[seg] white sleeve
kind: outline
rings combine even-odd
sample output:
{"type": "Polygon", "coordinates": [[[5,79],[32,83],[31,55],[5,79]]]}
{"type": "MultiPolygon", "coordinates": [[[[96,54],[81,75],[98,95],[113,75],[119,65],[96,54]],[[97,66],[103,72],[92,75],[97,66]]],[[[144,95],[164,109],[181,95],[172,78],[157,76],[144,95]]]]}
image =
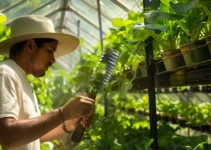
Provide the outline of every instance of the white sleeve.
{"type": "Polygon", "coordinates": [[[10,75],[6,74],[0,74],[0,118],[8,117],[12,117],[16,119],[17,120],[20,108],[18,98],[18,85],[17,81],[14,80],[10,75]]]}

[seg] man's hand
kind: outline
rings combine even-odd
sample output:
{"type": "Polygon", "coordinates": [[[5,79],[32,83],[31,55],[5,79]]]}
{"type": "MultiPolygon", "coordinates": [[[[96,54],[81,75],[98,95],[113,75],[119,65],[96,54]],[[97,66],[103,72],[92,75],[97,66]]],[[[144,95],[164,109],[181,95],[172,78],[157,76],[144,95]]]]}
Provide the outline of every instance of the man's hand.
{"type": "Polygon", "coordinates": [[[78,118],[70,120],[66,120],[65,123],[65,125],[68,131],[71,131],[75,129],[78,123],[80,123],[84,128],[88,128],[90,126],[92,118],[93,118],[94,114],[94,108],[93,111],[92,110],[91,115],[82,117],[83,118],[78,118]]]}
{"type": "MultiPolygon", "coordinates": [[[[70,120],[79,118],[84,117],[91,116],[93,112],[94,106],[94,100],[88,97],[84,96],[79,96],[69,101],[61,108],[62,110],[63,116],[64,114],[64,119],[66,120],[70,120]]],[[[83,124],[85,125],[87,123],[83,124]]],[[[86,120],[88,119],[84,119],[86,120]]],[[[84,121],[86,122],[88,121],[84,121]]]]}
{"type": "Polygon", "coordinates": [[[91,115],[83,117],[82,117],[80,122],[81,124],[84,128],[88,128],[90,126],[91,122],[92,118],[93,120],[94,112],[94,108],[91,113],[91,115]]]}

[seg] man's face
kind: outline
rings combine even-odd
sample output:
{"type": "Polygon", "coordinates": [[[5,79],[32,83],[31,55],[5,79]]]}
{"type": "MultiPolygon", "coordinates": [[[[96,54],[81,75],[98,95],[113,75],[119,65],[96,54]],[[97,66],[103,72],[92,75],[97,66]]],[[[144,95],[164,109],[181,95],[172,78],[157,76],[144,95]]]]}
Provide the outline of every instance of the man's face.
{"type": "Polygon", "coordinates": [[[53,41],[55,42],[48,43],[44,43],[42,47],[39,48],[38,49],[36,45],[36,50],[34,51],[30,57],[30,73],[36,77],[41,77],[45,75],[45,73],[52,64],[56,62],[55,61],[54,53],[56,50],[58,43],[57,41],[53,41]]]}

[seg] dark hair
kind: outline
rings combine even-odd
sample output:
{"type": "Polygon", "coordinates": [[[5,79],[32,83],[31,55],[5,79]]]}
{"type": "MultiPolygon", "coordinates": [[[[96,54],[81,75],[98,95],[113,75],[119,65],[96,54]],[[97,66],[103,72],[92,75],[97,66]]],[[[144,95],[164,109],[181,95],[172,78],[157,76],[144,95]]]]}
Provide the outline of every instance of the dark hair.
{"type": "MultiPolygon", "coordinates": [[[[15,56],[19,54],[23,51],[23,48],[27,41],[26,39],[25,41],[24,41],[17,43],[11,47],[9,54],[9,56],[10,58],[15,56]]],[[[42,47],[44,43],[50,43],[56,41],[57,41],[57,40],[49,38],[36,38],[38,39],[33,39],[35,42],[38,48],[42,47]]]]}

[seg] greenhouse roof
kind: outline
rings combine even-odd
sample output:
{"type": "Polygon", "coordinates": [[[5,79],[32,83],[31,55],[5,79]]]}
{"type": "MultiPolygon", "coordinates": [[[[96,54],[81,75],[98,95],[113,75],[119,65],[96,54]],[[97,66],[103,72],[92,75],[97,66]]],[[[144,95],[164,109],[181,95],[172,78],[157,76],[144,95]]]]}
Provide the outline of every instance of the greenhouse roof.
{"type": "MultiPolygon", "coordinates": [[[[69,69],[73,68],[75,63],[80,59],[79,56],[81,51],[86,53],[93,52],[92,47],[96,45],[100,40],[100,33],[99,20],[98,13],[97,0],[6,0],[0,0],[0,12],[4,14],[8,19],[5,25],[9,25],[12,20],[20,16],[32,14],[43,15],[53,20],[57,32],[73,34],[83,39],[83,47],[78,48],[81,49],[62,58],[57,60],[58,64],[64,67],[64,69],[69,69]],[[74,55],[74,57],[70,56],[74,55]]],[[[136,11],[141,11],[140,2],[142,0],[101,0],[100,3],[101,13],[102,31],[102,35],[105,36],[111,26],[112,27],[111,19],[116,17],[121,18],[126,18],[129,11],[133,10],[136,11]]]]}

